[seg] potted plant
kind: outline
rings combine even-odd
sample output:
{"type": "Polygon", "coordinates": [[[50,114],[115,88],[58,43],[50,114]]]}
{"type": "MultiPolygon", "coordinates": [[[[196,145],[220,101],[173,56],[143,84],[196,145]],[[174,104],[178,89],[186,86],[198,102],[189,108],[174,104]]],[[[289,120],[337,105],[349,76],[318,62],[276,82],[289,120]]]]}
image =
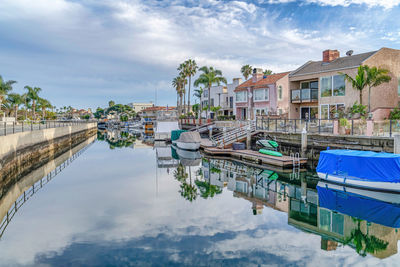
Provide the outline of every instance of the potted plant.
{"type": "Polygon", "coordinates": [[[339,120],[339,134],[341,135],[350,134],[350,126],[351,126],[349,122],[346,118],[342,118],[340,119],[339,120]]]}

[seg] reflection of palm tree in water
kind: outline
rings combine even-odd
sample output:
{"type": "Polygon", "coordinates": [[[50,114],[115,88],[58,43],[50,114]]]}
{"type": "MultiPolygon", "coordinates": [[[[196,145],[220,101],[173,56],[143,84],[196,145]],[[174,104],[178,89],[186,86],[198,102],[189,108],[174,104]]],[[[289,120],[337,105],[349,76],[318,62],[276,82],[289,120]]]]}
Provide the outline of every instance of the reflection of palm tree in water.
{"type": "Polygon", "coordinates": [[[191,202],[196,199],[198,194],[197,191],[197,187],[195,187],[192,183],[191,173],[191,169],[189,166],[189,175],[186,171],[186,167],[179,163],[179,164],[177,168],[174,172],[174,176],[176,180],[177,180],[181,183],[180,188],[181,190],[179,191],[182,197],[191,202]],[[189,183],[187,183],[187,179],[189,176],[189,183]]]}
{"type": "Polygon", "coordinates": [[[384,250],[387,248],[388,242],[381,240],[374,236],[369,236],[368,231],[368,227],[369,225],[367,223],[367,232],[365,235],[361,230],[361,221],[363,220],[353,218],[353,221],[357,221],[357,229],[352,230],[351,235],[346,241],[345,244],[353,243],[355,245],[356,251],[358,254],[364,257],[369,253],[372,254],[376,252],[384,250]]]}
{"type": "Polygon", "coordinates": [[[198,188],[199,188],[200,192],[200,196],[205,199],[214,197],[217,193],[218,194],[222,193],[222,188],[219,187],[215,185],[211,185],[210,181],[207,182],[198,178],[199,177],[203,178],[203,174],[202,169],[199,169],[196,173],[196,178],[195,183],[198,188]]]}

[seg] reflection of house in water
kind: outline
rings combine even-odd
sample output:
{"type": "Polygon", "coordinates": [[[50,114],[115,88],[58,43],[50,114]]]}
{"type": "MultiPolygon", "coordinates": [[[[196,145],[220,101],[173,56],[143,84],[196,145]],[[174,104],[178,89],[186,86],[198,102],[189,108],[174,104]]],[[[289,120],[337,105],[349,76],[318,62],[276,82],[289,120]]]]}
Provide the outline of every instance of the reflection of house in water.
{"type": "Polygon", "coordinates": [[[156,142],[155,145],[156,152],[157,166],[159,168],[170,168],[177,167],[179,163],[178,159],[173,157],[172,151],[171,149],[171,145],[168,145],[164,142],[156,142]]]}
{"type": "MultiPolygon", "coordinates": [[[[400,238],[399,228],[400,224],[400,206],[376,200],[377,206],[369,212],[376,217],[367,216],[338,208],[337,209],[324,205],[324,201],[316,190],[317,180],[305,173],[300,173],[298,180],[291,180],[292,175],[283,173],[277,173],[278,177],[268,177],[262,175],[262,169],[239,164],[229,161],[208,159],[203,161],[202,170],[205,178],[209,180],[211,184],[222,187],[227,186],[228,190],[234,191],[234,196],[249,200],[252,204],[253,214],[261,214],[265,206],[288,213],[288,224],[293,226],[303,231],[313,233],[321,236],[321,249],[328,250],[334,250],[340,245],[345,244],[351,246],[361,255],[370,254],[379,258],[385,258],[398,253],[397,243],[400,238]],[[386,215],[382,212],[387,209],[386,215]],[[361,240],[361,245],[356,243],[361,240]]],[[[342,202],[337,199],[333,199],[333,204],[341,203],[347,207],[352,204],[356,212],[361,203],[354,200],[350,203],[342,202]]],[[[349,198],[348,192],[335,192],[337,198],[349,198]]],[[[373,204],[363,204],[369,207],[373,204]]]]}

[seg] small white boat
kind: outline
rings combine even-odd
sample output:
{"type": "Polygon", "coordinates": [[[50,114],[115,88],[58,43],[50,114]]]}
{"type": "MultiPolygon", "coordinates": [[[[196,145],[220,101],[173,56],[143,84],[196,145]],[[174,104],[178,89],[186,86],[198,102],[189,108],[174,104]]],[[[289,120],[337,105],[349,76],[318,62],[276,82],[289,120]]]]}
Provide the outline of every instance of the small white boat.
{"type": "Polygon", "coordinates": [[[331,183],[363,189],[390,192],[400,192],[400,155],[390,153],[365,151],[347,150],[327,150],[321,152],[317,168],[317,172],[320,179],[331,183]]]}
{"type": "Polygon", "coordinates": [[[172,143],[176,146],[181,149],[194,151],[199,149],[200,148],[201,140],[200,134],[197,132],[182,132],[177,140],[172,141],[172,143]]]}

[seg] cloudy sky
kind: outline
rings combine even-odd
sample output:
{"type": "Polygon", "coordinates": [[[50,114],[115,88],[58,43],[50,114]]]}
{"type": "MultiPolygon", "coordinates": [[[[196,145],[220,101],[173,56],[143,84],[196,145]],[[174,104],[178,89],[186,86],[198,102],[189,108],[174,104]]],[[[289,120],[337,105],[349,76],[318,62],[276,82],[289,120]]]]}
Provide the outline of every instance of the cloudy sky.
{"type": "Polygon", "coordinates": [[[110,99],[123,103],[155,100],[155,92],[157,88],[157,104],[174,104],[176,97],[170,81],[177,75],[176,66],[187,58],[194,58],[199,65],[211,65],[220,69],[228,80],[240,76],[240,67],[244,64],[271,69],[276,72],[293,70],[308,60],[319,60],[323,49],[339,49],[342,54],[351,49],[358,53],[375,50],[381,47],[400,48],[400,0],[255,0],[251,1],[179,0],[165,1],[151,0],[0,0],[0,73],[5,79],[18,81],[15,90],[22,93],[24,85],[40,86],[43,90],[42,96],[50,99],[55,106],[93,107],[104,106],[110,99]]]}

